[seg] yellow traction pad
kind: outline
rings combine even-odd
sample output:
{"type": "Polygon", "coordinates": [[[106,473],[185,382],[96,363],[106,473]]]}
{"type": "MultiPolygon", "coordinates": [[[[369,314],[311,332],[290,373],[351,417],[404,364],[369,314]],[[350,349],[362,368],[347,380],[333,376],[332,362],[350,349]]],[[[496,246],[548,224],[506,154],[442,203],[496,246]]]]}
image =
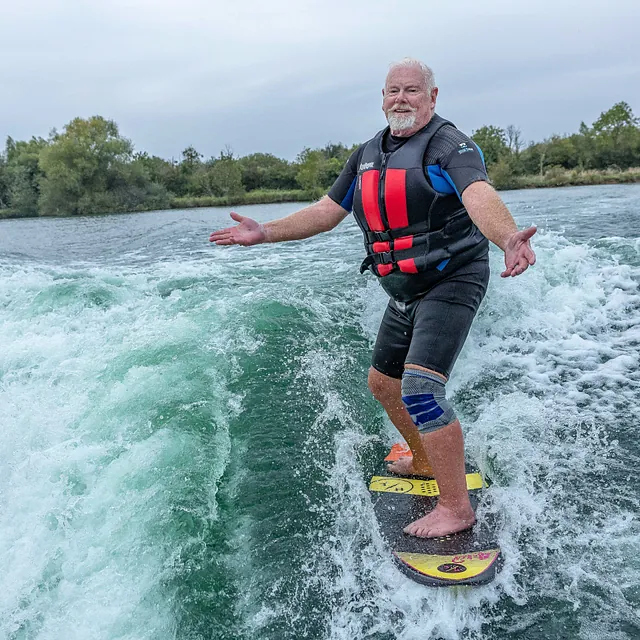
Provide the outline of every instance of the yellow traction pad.
{"type": "Polygon", "coordinates": [[[489,549],[489,550],[451,555],[433,555],[417,553],[399,552],[393,552],[397,558],[412,569],[424,575],[442,580],[459,581],[478,576],[490,568],[499,556],[499,549],[489,549]]]}
{"type": "MultiPolygon", "coordinates": [[[[408,494],[422,496],[435,496],[439,495],[439,489],[436,481],[432,479],[417,479],[401,478],[385,476],[373,476],[368,489],[373,492],[384,492],[400,494],[408,494]]],[[[473,490],[480,489],[486,486],[483,481],[479,473],[466,474],[467,490],[473,490]]]]}

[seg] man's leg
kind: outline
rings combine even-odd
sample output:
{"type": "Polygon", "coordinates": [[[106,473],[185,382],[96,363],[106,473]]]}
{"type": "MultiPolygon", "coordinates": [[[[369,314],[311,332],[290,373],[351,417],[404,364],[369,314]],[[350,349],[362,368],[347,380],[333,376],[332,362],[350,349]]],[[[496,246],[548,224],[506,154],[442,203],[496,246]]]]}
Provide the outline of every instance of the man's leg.
{"type": "Polygon", "coordinates": [[[391,421],[403,437],[409,446],[413,455],[413,459],[405,458],[388,465],[388,470],[399,475],[421,475],[432,476],[433,472],[419,432],[402,401],[401,379],[388,376],[371,367],[369,371],[368,382],[369,388],[374,396],[382,405],[391,421]]]}
{"type": "MultiPolygon", "coordinates": [[[[440,492],[437,507],[425,516],[410,524],[404,529],[405,533],[421,537],[438,537],[458,532],[468,528],[475,523],[475,515],[470,502],[466,482],[463,435],[460,423],[457,418],[445,426],[429,432],[420,434],[423,447],[429,451],[432,470],[438,484],[440,492]]],[[[446,378],[433,370],[409,364],[405,368],[424,371],[440,378],[445,384],[446,378]]]]}
{"type": "Polygon", "coordinates": [[[369,388],[374,396],[383,406],[391,421],[405,439],[413,454],[413,459],[406,458],[388,465],[389,471],[401,475],[432,475],[430,465],[418,431],[406,409],[402,401],[401,383],[405,361],[411,342],[413,330],[413,321],[406,313],[406,305],[396,303],[390,300],[381,322],[372,358],[372,366],[369,371],[368,382],[369,388]]]}
{"type": "MultiPolygon", "coordinates": [[[[389,471],[403,475],[427,475],[435,477],[440,489],[440,495],[436,508],[425,516],[407,526],[404,532],[420,537],[437,537],[457,532],[468,528],[474,524],[475,516],[471,506],[466,485],[463,436],[460,423],[457,419],[438,430],[422,434],[418,430],[402,400],[401,380],[383,374],[371,367],[369,373],[369,387],[374,396],[383,406],[391,421],[407,442],[413,453],[413,460],[405,459],[389,465],[389,471]]],[[[446,382],[446,378],[437,372],[415,365],[407,365],[406,369],[416,369],[425,371],[437,376],[446,382]]]]}
{"type": "Polygon", "coordinates": [[[489,275],[488,260],[482,259],[464,266],[433,287],[412,310],[412,337],[405,361],[401,385],[403,402],[419,432],[423,447],[428,451],[430,463],[440,490],[438,504],[434,510],[405,528],[404,532],[421,537],[437,537],[461,531],[473,525],[475,518],[466,487],[463,434],[453,408],[447,398],[445,384],[465,341],[487,286],[489,275]]]}

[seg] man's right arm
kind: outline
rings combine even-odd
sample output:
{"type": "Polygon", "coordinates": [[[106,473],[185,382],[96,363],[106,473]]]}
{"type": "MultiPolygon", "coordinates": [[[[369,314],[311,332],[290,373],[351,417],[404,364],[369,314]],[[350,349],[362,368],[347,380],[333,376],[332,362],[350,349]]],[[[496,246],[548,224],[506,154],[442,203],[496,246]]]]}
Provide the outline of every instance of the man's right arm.
{"type": "Polygon", "coordinates": [[[250,246],[263,243],[270,243],[304,239],[332,229],[336,226],[350,213],[359,158],[363,147],[360,147],[352,154],[340,175],[326,196],[317,202],[286,217],[261,224],[250,218],[231,212],[231,218],[240,224],[216,231],[211,234],[209,240],[218,245],[235,245],[250,246]]]}
{"type": "Polygon", "coordinates": [[[317,202],[284,218],[268,222],[262,225],[265,233],[265,242],[278,242],[303,239],[331,230],[339,224],[349,213],[327,195],[317,202]]]}
{"type": "Polygon", "coordinates": [[[350,213],[326,196],[317,202],[286,217],[261,224],[251,218],[242,216],[234,212],[230,214],[232,219],[240,224],[236,226],[218,230],[211,233],[209,240],[217,245],[232,245],[251,246],[264,243],[279,242],[303,239],[331,229],[337,225],[350,213]]]}

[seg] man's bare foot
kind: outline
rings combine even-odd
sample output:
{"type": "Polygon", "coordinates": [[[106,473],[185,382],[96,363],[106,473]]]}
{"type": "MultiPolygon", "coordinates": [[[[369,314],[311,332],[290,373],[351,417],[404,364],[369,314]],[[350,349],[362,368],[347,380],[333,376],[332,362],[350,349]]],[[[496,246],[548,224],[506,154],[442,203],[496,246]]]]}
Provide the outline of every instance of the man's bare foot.
{"type": "Polygon", "coordinates": [[[474,510],[466,511],[462,514],[457,514],[453,511],[445,507],[438,504],[433,511],[405,527],[403,531],[408,534],[418,537],[427,538],[432,538],[439,537],[455,533],[471,528],[476,522],[474,510]]]}
{"type": "Polygon", "coordinates": [[[419,476],[433,477],[433,472],[431,468],[428,464],[418,465],[414,465],[412,456],[398,458],[400,459],[387,465],[387,470],[392,473],[401,476],[408,476],[412,475],[419,476]]]}

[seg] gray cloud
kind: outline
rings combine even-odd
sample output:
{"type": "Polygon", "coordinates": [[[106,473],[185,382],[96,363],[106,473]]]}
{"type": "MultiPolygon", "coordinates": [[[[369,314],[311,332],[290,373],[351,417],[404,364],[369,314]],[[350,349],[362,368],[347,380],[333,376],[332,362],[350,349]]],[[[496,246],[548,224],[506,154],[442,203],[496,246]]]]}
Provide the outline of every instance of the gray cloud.
{"type": "Polygon", "coordinates": [[[409,54],[425,60],[434,68],[440,89],[439,112],[468,132],[484,124],[519,124],[526,139],[540,139],[552,133],[575,132],[581,120],[590,122],[616,101],[626,100],[640,112],[640,56],[635,45],[640,19],[640,8],[630,0],[613,0],[603,8],[592,0],[577,2],[543,0],[516,8],[508,0],[488,0],[479,13],[476,2],[464,0],[438,8],[422,1],[406,0],[403,5],[363,0],[293,3],[285,0],[227,2],[148,0],[114,0],[108,4],[66,0],[56,3],[34,1],[3,8],[3,37],[0,43],[0,135],[21,139],[44,134],[76,117],[98,114],[114,119],[139,148],[165,157],[176,156],[190,143],[206,155],[215,155],[227,143],[240,155],[260,150],[291,158],[305,146],[320,146],[329,141],[351,143],[365,140],[385,123],[380,108],[380,91],[389,62],[409,54]]]}

